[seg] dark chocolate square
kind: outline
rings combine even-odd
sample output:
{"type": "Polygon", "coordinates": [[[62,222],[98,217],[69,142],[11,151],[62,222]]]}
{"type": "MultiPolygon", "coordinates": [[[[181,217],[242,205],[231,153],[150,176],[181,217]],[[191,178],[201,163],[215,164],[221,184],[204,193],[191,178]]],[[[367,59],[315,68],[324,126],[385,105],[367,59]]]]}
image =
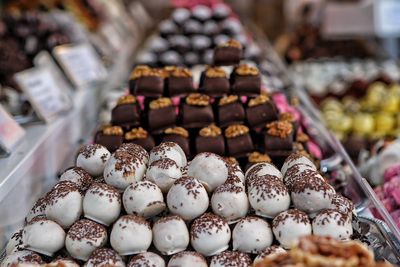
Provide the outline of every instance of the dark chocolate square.
{"type": "Polygon", "coordinates": [[[265,127],[266,123],[277,120],[278,118],[278,112],[273,102],[269,101],[267,102],[259,105],[253,106],[248,106],[246,109],[246,115],[247,121],[250,127],[253,128],[258,128],[265,127]]]}
{"type": "Polygon", "coordinates": [[[230,90],[230,84],[228,78],[224,77],[208,77],[204,76],[202,76],[200,88],[201,92],[210,96],[216,97],[220,97],[229,94],[230,90]]]}
{"type": "Polygon", "coordinates": [[[223,156],[225,153],[225,144],[224,139],[222,135],[214,136],[207,137],[198,135],[196,138],[195,144],[196,148],[196,153],[206,152],[210,152],[223,156]]]}
{"type": "Polygon", "coordinates": [[[145,138],[141,138],[129,140],[126,140],[123,142],[128,143],[133,143],[139,145],[145,149],[145,150],[149,152],[155,145],[155,143],[154,139],[150,134],[149,136],[145,138]]]}
{"type": "Polygon", "coordinates": [[[232,103],[218,106],[218,116],[219,126],[221,127],[225,127],[234,124],[239,124],[243,122],[245,118],[245,111],[241,102],[234,102],[232,103]]]}
{"type": "Polygon", "coordinates": [[[112,109],[111,114],[111,122],[113,125],[117,125],[122,127],[126,130],[130,129],[132,127],[136,126],[140,124],[140,110],[137,104],[133,103],[135,104],[122,104],[118,105],[112,109]]]}
{"type": "Polygon", "coordinates": [[[158,133],[165,129],[169,127],[172,127],[176,125],[176,119],[177,117],[174,106],[168,106],[163,108],[155,109],[149,109],[148,112],[148,123],[149,131],[153,133],[158,133]]]}
{"type": "Polygon", "coordinates": [[[238,158],[241,157],[245,157],[246,155],[254,150],[254,147],[250,134],[246,134],[231,138],[226,138],[228,154],[230,156],[238,158]]]}
{"type": "Polygon", "coordinates": [[[277,137],[278,136],[273,136],[267,133],[265,133],[264,140],[264,146],[265,150],[269,156],[269,151],[292,151],[293,149],[293,135],[291,134],[285,138],[277,137]]]}
{"type": "Polygon", "coordinates": [[[256,95],[260,94],[261,90],[261,77],[258,73],[258,75],[253,75],[243,76],[235,74],[233,74],[232,83],[231,89],[233,94],[234,93],[240,95],[244,95],[249,96],[256,95]]]}
{"type": "Polygon", "coordinates": [[[149,97],[159,97],[163,96],[164,92],[164,78],[157,76],[142,76],[134,80],[131,80],[130,85],[130,90],[131,94],[149,97]]]}
{"type": "Polygon", "coordinates": [[[170,97],[177,96],[185,96],[190,93],[192,93],[195,91],[192,77],[168,77],[167,80],[168,93],[170,97]]]}
{"type": "Polygon", "coordinates": [[[178,144],[182,149],[187,157],[191,156],[190,155],[190,147],[189,138],[183,136],[178,134],[165,134],[162,141],[165,142],[174,142],[178,144]]]}
{"type": "Polygon", "coordinates": [[[214,122],[214,116],[211,105],[203,106],[198,106],[190,105],[186,103],[183,103],[181,109],[181,115],[182,123],[183,127],[188,128],[199,128],[204,127],[214,122]]]}
{"type": "Polygon", "coordinates": [[[221,47],[216,47],[214,53],[214,64],[218,66],[235,65],[239,64],[239,63],[242,58],[242,49],[238,48],[239,47],[227,46],[219,46],[221,47]]]}
{"type": "Polygon", "coordinates": [[[123,140],[124,142],[124,137],[120,135],[105,135],[101,130],[96,133],[94,142],[98,144],[102,145],[108,149],[111,153],[118,149],[121,144],[122,146],[123,140]]]}

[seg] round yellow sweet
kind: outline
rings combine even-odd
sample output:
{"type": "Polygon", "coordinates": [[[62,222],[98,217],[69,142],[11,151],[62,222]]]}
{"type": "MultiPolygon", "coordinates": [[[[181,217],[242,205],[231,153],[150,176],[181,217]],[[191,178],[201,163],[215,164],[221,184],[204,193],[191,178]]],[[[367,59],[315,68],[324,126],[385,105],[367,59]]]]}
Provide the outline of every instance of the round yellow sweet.
{"type": "Polygon", "coordinates": [[[367,113],[358,113],[354,115],[353,120],[352,130],[356,133],[362,135],[368,134],[372,132],[374,130],[375,124],[373,116],[367,113]]]}

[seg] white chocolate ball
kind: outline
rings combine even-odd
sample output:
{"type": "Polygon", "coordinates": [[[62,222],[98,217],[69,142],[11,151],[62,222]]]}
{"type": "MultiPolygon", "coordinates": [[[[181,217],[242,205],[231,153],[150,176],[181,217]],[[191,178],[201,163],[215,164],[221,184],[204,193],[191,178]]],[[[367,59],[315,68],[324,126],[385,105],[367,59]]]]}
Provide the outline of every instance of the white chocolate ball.
{"type": "Polygon", "coordinates": [[[246,171],[245,176],[246,184],[248,180],[254,178],[252,177],[257,177],[265,175],[272,175],[277,177],[281,179],[283,179],[283,175],[282,174],[273,164],[265,162],[260,162],[262,163],[257,163],[253,165],[246,171]]]}
{"type": "Polygon", "coordinates": [[[203,185],[196,179],[189,177],[183,177],[174,182],[167,195],[167,204],[170,211],[173,214],[179,215],[181,217],[185,220],[191,220],[199,216],[205,212],[208,208],[209,204],[209,200],[207,192],[203,185]]]}
{"type": "Polygon", "coordinates": [[[177,144],[173,142],[164,142],[159,145],[155,147],[150,151],[150,155],[149,164],[153,162],[162,158],[167,158],[171,159],[175,161],[179,167],[183,167],[186,166],[187,162],[186,156],[184,152],[181,147],[177,144]]]}
{"type": "Polygon", "coordinates": [[[163,258],[156,254],[152,252],[145,252],[137,255],[131,258],[127,266],[128,267],[141,267],[145,266],[158,267],[166,267],[165,262],[163,258]]]}
{"type": "Polygon", "coordinates": [[[192,251],[184,251],[178,253],[171,257],[171,258],[168,263],[167,267],[189,266],[192,267],[208,267],[208,265],[206,259],[199,253],[192,251]]]}
{"type": "Polygon", "coordinates": [[[312,234],[312,229],[310,221],[306,213],[299,210],[294,209],[290,209],[281,213],[274,218],[272,226],[272,229],[276,239],[277,239],[283,248],[289,248],[297,244],[300,237],[312,234]]]}
{"type": "Polygon", "coordinates": [[[160,213],[165,209],[166,205],[165,206],[163,195],[159,187],[155,184],[149,181],[140,181],[132,184],[126,188],[123,194],[123,204],[125,209],[128,214],[133,214],[141,216],[147,218],[154,216],[160,213]]]}
{"type": "Polygon", "coordinates": [[[316,217],[312,221],[313,234],[321,236],[329,236],[339,240],[346,240],[350,239],[351,235],[353,234],[353,230],[351,221],[351,217],[349,215],[333,210],[327,209],[318,213],[316,217]]]}
{"type": "Polygon", "coordinates": [[[205,256],[212,256],[226,250],[229,246],[229,242],[231,238],[231,231],[228,224],[225,219],[217,215],[210,213],[206,213],[194,220],[193,225],[192,223],[190,232],[191,236],[191,244],[194,249],[198,252],[205,256]]]}
{"type": "Polygon", "coordinates": [[[53,221],[43,218],[36,218],[31,221],[23,228],[22,237],[22,241],[25,247],[30,250],[49,256],[52,256],[56,252],[61,249],[64,245],[66,235],[63,229],[60,225],[53,221]]]}
{"type": "Polygon", "coordinates": [[[85,217],[107,226],[114,222],[119,217],[121,209],[121,197],[119,191],[113,187],[109,185],[100,183],[93,183],[86,192],[83,201],[83,212],[85,217]]]}
{"type": "Polygon", "coordinates": [[[107,248],[99,248],[92,252],[92,253],[85,264],[84,267],[106,267],[110,266],[117,267],[125,267],[125,264],[123,260],[118,254],[118,253],[111,249],[107,248]]]}
{"type": "Polygon", "coordinates": [[[104,169],[104,178],[107,184],[111,185],[120,190],[124,190],[132,183],[142,180],[146,169],[146,165],[145,161],[138,156],[134,156],[123,150],[120,150],[113,153],[110,158],[107,162],[104,169]]]}
{"type": "Polygon", "coordinates": [[[20,250],[22,251],[17,251],[11,254],[6,256],[2,262],[1,261],[0,267],[7,267],[16,266],[18,263],[23,264],[39,264],[39,265],[44,263],[40,255],[32,251],[24,250],[20,250]]]}
{"type": "Polygon", "coordinates": [[[147,151],[142,147],[139,145],[132,143],[124,143],[116,150],[119,151],[124,151],[130,154],[135,157],[139,158],[139,161],[146,165],[149,163],[149,155],[147,151]]]}
{"type": "Polygon", "coordinates": [[[268,247],[272,244],[273,240],[273,236],[270,225],[266,221],[262,219],[257,217],[253,217],[249,216],[240,220],[236,225],[234,229],[232,234],[233,246],[233,250],[238,250],[245,253],[257,253],[268,247]]]}
{"type": "Polygon", "coordinates": [[[171,255],[186,250],[189,243],[189,232],[185,223],[183,219],[178,216],[174,215],[172,216],[168,216],[160,219],[154,223],[152,231],[153,233],[153,243],[156,248],[164,255],[171,255]]]}
{"type": "Polygon", "coordinates": [[[254,260],[254,264],[256,264],[262,261],[266,258],[270,258],[278,254],[284,254],[288,252],[282,248],[282,247],[274,245],[269,247],[268,247],[258,253],[257,257],[254,260]]]}
{"type": "Polygon", "coordinates": [[[228,267],[232,266],[239,267],[251,267],[252,263],[251,259],[249,255],[245,253],[237,251],[227,251],[229,250],[219,253],[219,254],[212,257],[210,263],[209,267],[228,267]]]}
{"type": "Polygon", "coordinates": [[[147,251],[151,244],[152,240],[152,233],[150,225],[144,218],[138,216],[132,215],[126,215],[121,217],[114,223],[110,236],[110,242],[113,249],[117,251],[121,255],[129,255],[141,253],[147,251]],[[135,240],[135,242],[131,241],[135,240]]]}
{"type": "Polygon", "coordinates": [[[214,213],[226,219],[229,224],[237,222],[240,218],[245,217],[248,211],[249,207],[249,202],[244,188],[229,184],[224,184],[217,187],[213,194],[211,198],[211,205],[214,213]]]}
{"type": "Polygon", "coordinates": [[[76,259],[87,261],[92,252],[98,248],[102,247],[106,244],[107,240],[107,231],[105,227],[90,220],[85,219],[81,219],[72,225],[67,234],[65,242],[65,246],[67,250],[72,257],[76,259]]]}
{"type": "Polygon", "coordinates": [[[6,246],[6,254],[9,255],[19,249],[17,248],[22,248],[23,244],[22,235],[23,228],[17,230],[11,237],[6,246]]]}
{"type": "Polygon", "coordinates": [[[95,177],[100,176],[103,172],[105,165],[107,161],[110,157],[110,152],[104,146],[97,144],[90,144],[84,146],[79,150],[78,155],[76,161],[76,166],[82,168],[86,171],[91,175],[95,177]]]}
{"type": "Polygon", "coordinates": [[[283,176],[285,176],[288,169],[293,166],[297,164],[302,164],[310,166],[312,170],[317,170],[317,169],[314,163],[307,157],[300,153],[294,153],[287,157],[281,169],[283,176]]]}
{"type": "Polygon", "coordinates": [[[147,170],[146,175],[146,179],[154,183],[159,186],[163,193],[167,193],[170,188],[174,182],[178,179],[182,177],[182,173],[181,169],[174,160],[167,158],[163,158],[152,162],[147,170]]]}
{"type": "Polygon", "coordinates": [[[29,212],[26,218],[27,223],[28,222],[32,220],[34,218],[38,216],[41,216],[46,214],[47,207],[47,203],[46,196],[39,198],[35,203],[29,212]]]}
{"type": "Polygon", "coordinates": [[[72,167],[74,168],[67,169],[60,177],[59,181],[71,181],[77,184],[80,190],[85,191],[86,191],[93,182],[93,179],[88,172],[86,172],[83,168],[77,167],[72,167]]]}
{"type": "Polygon", "coordinates": [[[83,197],[79,188],[76,184],[70,181],[61,181],[53,187],[53,188],[46,196],[46,217],[56,222],[61,225],[64,229],[68,228],[75,222],[79,219],[82,213],[83,207],[83,197]]]}
{"type": "Polygon", "coordinates": [[[295,164],[288,169],[284,177],[284,183],[290,191],[291,187],[295,185],[297,180],[302,179],[302,177],[311,175],[321,180],[322,181],[324,181],[324,179],[320,174],[318,171],[314,170],[314,167],[304,164],[295,164]]]}
{"type": "Polygon", "coordinates": [[[188,171],[188,176],[192,177],[197,179],[204,185],[208,192],[212,192],[218,186],[222,184],[227,180],[228,176],[228,167],[226,163],[223,158],[213,153],[208,152],[204,152],[197,155],[192,161],[189,166],[188,171]]]}

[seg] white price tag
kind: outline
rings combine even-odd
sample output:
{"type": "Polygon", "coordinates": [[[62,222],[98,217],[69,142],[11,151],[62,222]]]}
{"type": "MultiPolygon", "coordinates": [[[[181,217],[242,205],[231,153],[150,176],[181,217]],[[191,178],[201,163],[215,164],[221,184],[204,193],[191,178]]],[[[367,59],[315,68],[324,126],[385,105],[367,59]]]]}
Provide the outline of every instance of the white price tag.
{"type": "Polygon", "coordinates": [[[23,128],[17,123],[14,120],[9,113],[5,110],[1,104],[0,105],[0,147],[2,147],[7,153],[11,152],[13,147],[22,139],[25,134],[25,132],[23,128]]]}
{"type": "Polygon", "coordinates": [[[57,114],[69,108],[69,106],[65,104],[65,100],[54,75],[48,68],[40,67],[35,67],[15,74],[15,79],[28,98],[34,109],[40,118],[47,122],[49,122],[55,118],[57,114]]]}
{"type": "Polygon", "coordinates": [[[87,43],[83,44],[77,45],[67,45],[59,46],[54,49],[54,55],[57,60],[70,80],[74,83],[77,88],[80,88],[91,83],[96,82],[102,81],[106,79],[106,70],[103,65],[101,61],[99,56],[91,45],[87,43]]]}

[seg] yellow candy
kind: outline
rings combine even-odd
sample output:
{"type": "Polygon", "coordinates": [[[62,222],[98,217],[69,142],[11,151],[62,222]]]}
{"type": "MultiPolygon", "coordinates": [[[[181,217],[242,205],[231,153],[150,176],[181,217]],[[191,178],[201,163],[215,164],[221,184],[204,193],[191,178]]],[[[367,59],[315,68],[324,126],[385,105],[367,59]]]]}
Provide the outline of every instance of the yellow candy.
{"type": "Polygon", "coordinates": [[[397,113],[399,110],[400,103],[400,99],[399,96],[392,94],[388,94],[382,103],[381,109],[384,111],[391,113],[397,113]]]}
{"type": "Polygon", "coordinates": [[[343,110],[343,105],[337,100],[333,98],[329,98],[322,102],[321,107],[321,108],[323,112],[330,111],[338,111],[338,112],[343,110]]]}
{"type": "Polygon", "coordinates": [[[371,133],[374,130],[375,124],[374,120],[372,115],[365,113],[357,113],[353,118],[353,132],[357,133],[358,134],[363,135],[371,133]]]}
{"type": "Polygon", "coordinates": [[[377,114],[375,118],[376,130],[377,132],[381,132],[388,133],[393,129],[395,125],[395,121],[394,117],[390,114],[382,112],[382,113],[377,114]]]}
{"type": "Polygon", "coordinates": [[[400,85],[398,84],[392,84],[393,85],[390,85],[388,94],[389,93],[390,95],[394,95],[398,97],[400,97],[400,85]]]}
{"type": "Polygon", "coordinates": [[[367,94],[365,98],[367,106],[365,107],[368,109],[373,109],[379,107],[387,93],[386,85],[384,83],[380,82],[375,82],[368,87],[367,94]]]}

